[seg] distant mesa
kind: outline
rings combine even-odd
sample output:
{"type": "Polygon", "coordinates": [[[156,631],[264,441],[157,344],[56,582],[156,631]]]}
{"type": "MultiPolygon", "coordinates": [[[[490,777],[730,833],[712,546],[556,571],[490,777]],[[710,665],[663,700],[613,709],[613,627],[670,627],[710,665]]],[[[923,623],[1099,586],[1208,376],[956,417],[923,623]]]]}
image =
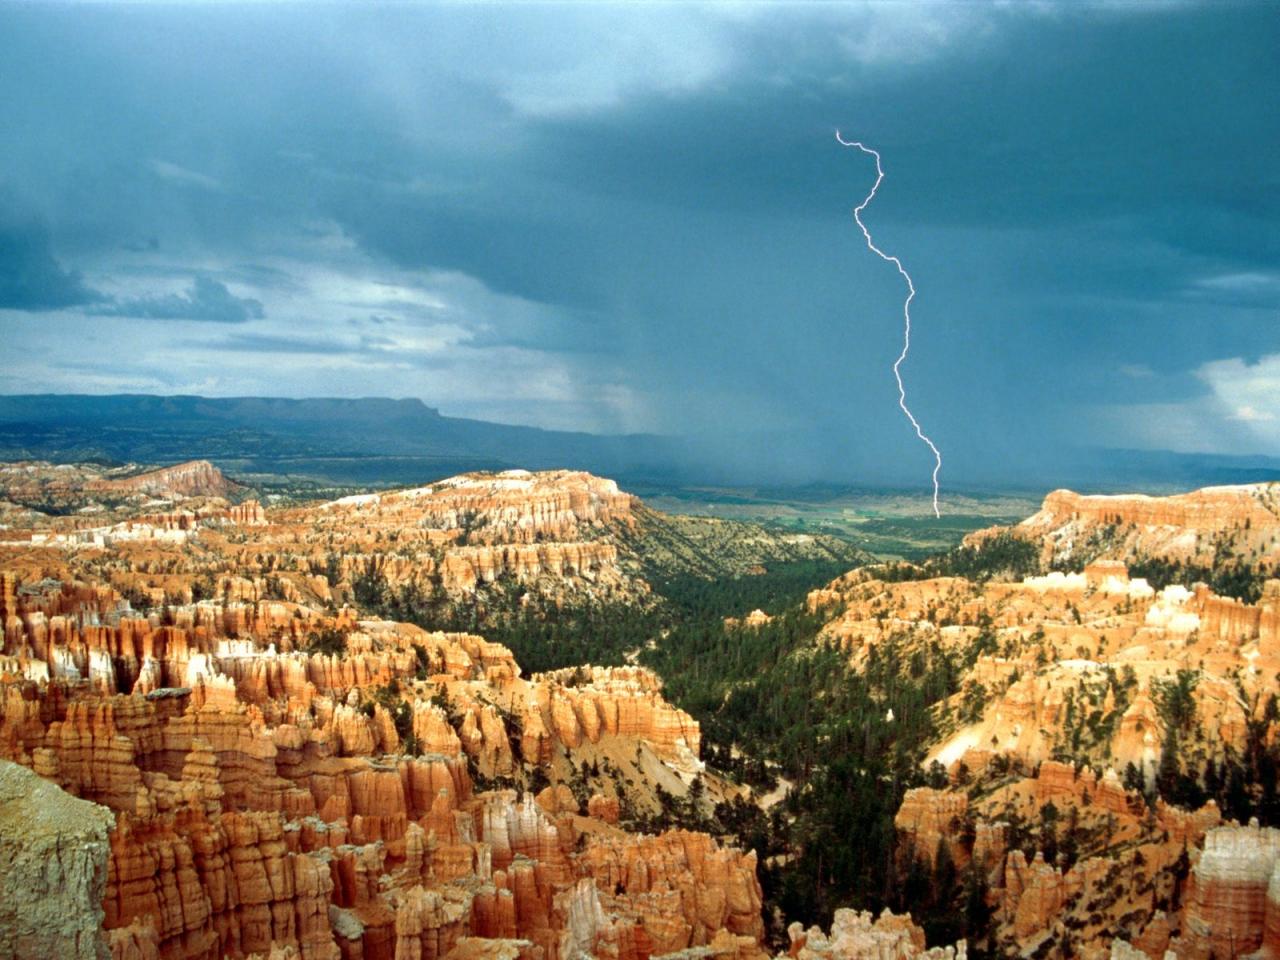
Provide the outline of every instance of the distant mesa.
{"type": "MultiPolygon", "coordinates": [[[[342,485],[415,484],[429,477],[518,466],[539,471],[570,466],[626,481],[730,484],[742,482],[898,485],[917,479],[913,470],[901,475],[878,455],[831,462],[825,442],[807,432],[716,431],[715,436],[589,433],[546,429],[445,415],[417,399],[234,397],[123,394],[111,395],[33,394],[0,396],[0,459],[75,462],[155,463],[206,457],[237,474],[287,474],[342,485]]],[[[986,459],[947,463],[953,480],[1020,490],[1105,481],[1111,488],[1191,488],[1207,484],[1280,480],[1280,458],[1081,448],[1046,458],[1030,455],[997,465],[986,459]]]]}
{"type": "Polygon", "coordinates": [[[127,463],[153,463],[206,457],[235,472],[282,473],[344,483],[410,483],[451,473],[516,466],[545,469],[568,465],[610,473],[643,467],[669,469],[678,461],[679,444],[667,438],[644,435],[610,436],[567,432],[442,416],[438,410],[415,399],[359,398],[305,398],[164,396],[0,395],[0,458],[69,463],[93,459],[127,463]]]}
{"type": "Polygon", "coordinates": [[[179,464],[153,469],[129,477],[95,480],[86,485],[87,490],[95,493],[142,494],[160,497],[231,497],[246,490],[243,486],[227,478],[221,470],[207,460],[191,460],[179,464]]]}

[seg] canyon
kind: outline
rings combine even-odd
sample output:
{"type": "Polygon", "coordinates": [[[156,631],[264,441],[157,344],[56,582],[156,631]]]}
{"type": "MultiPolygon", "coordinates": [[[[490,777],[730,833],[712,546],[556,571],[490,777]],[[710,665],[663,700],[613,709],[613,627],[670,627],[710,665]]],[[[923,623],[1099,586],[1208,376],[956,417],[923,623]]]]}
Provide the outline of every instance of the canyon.
{"type": "MultiPolygon", "coordinates": [[[[324,958],[649,956],[696,948],[708,956],[764,957],[756,858],[689,831],[638,832],[627,824],[660,811],[658,795],[684,795],[706,776],[713,794],[733,789],[703,769],[698,722],[663,699],[660,679],[644,668],[588,666],[527,678],[509,649],[479,637],[362,616],[353,604],[356,582],[374,572],[392,590],[411,584],[457,599],[500,581],[527,585],[543,603],[606,597],[645,602],[650,589],[626,554],[640,504],[610,481],[579,473],[469,475],[422,487],[266,512],[255,500],[225,501],[231,486],[198,463],[114,479],[54,468],[16,470],[15,494],[41,500],[125,495],[80,515],[54,512],[25,529],[9,529],[0,548],[1,691],[0,754],[14,771],[33,770],[44,790],[92,811],[99,859],[74,865],[98,884],[73,902],[34,882],[27,893],[74,918],[81,954],[116,958],[293,956],[324,958]]],[[[74,832],[52,825],[46,843],[85,846],[74,832]]],[[[59,949],[55,931],[23,936],[31,948],[59,949]]],[[[0,896],[17,913],[24,902],[0,896]]]]}
{"type": "MultiPolygon", "coordinates": [[[[963,888],[983,933],[968,943],[930,940],[917,915],[838,908],[826,918],[787,915],[784,941],[769,932],[779,915],[761,881],[767,865],[728,829],[708,829],[724,811],[769,804],[736,777],[710,764],[702,721],[669,698],[663,676],[634,661],[526,672],[513,650],[482,635],[377,616],[369,597],[427,597],[440,608],[509,598],[516,608],[551,613],[600,602],[665,610],[656,572],[696,569],[713,545],[743,539],[711,577],[744,578],[794,557],[840,558],[840,545],[720,521],[672,523],[609,480],[574,471],[467,474],[419,487],[274,507],[198,463],[122,477],[12,467],[8,499],[18,507],[103,496],[89,512],[11,512],[0,538],[0,865],[19,882],[0,885],[0,954],[134,958],[438,958],[717,957],[741,960],[990,955],[1208,958],[1280,951],[1280,839],[1271,792],[1254,776],[1276,741],[1280,687],[1280,581],[1273,580],[1280,516],[1274,484],[1163,498],[1053,495],[1022,525],[970,534],[965,550],[977,557],[1012,537],[1030,545],[1041,568],[1027,577],[947,575],[867,562],[809,593],[800,612],[816,630],[798,656],[834,650],[855,673],[938,661],[955,667],[950,691],[928,707],[930,740],[893,816],[895,870],[963,888]],[[1228,549],[1259,575],[1256,600],[1240,600],[1194,582],[1154,586],[1129,568],[1154,557],[1221,565],[1228,549]]],[[[728,639],[764,635],[787,619],[749,606],[720,621],[728,639]]]]}

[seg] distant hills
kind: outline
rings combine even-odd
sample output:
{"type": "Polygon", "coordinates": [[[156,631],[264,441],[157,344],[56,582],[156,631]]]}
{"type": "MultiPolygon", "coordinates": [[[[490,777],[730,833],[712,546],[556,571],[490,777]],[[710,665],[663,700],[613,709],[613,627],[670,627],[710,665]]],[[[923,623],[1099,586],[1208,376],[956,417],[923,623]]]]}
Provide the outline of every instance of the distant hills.
{"type": "MultiPolygon", "coordinates": [[[[904,467],[888,456],[867,464],[841,463],[837,469],[805,448],[806,438],[775,436],[672,437],[649,434],[604,435],[548,430],[446,416],[417,399],[218,397],[125,394],[101,396],[45,394],[0,396],[0,460],[30,459],[154,463],[206,458],[234,475],[259,474],[287,475],[350,484],[421,482],[473,470],[573,468],[632,481],[639,479],[667,484],[747,484],[805,480],[823,487],[903,485],[904,467]]],[[[983,462],[980,451],[961,451],[947,460],[944,486],[1039,491],[1065,486],[1086,490],[1179,490],[1208,485],[1280,480],[1280,457],[1241,457],[1093,448],[1058,450],[1043,458],[1029,451],[1022,462],[983,462]]]]}
{"type": "Polygon", "coordinates": [[[601,435],[555,431],[443,416],[417,399],[341,398],[294,399],[254,397],[221,398],[124,394],[120,395],[0,395],[0,459],[99,460],[152,463],[205,458],[234,473],[272,473],[322,478],[338,482],[410,482],[479,469],[575,467],[612,475],[670,474],[681,458],[680,441],[649,435],[601,435]]]}

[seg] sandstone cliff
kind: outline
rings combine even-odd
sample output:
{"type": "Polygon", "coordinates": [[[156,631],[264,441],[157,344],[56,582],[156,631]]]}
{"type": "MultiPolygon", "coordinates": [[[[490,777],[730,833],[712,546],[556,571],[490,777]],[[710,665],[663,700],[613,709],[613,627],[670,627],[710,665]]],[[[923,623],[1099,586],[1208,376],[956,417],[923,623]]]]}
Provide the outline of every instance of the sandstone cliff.
{"type": "Polygon", "coordinates": [[[150,470],[131,476],[91,481],[84,488],[91,493],[132,495],[139,494],[162,497],[227,497],[245,489],[229,479],[215,466],[207,460],[194,460],[150,470]]]}
{"type": "MultiPolygon", "coordinates": [[[[1045,565],[1106,558],[1128,560],[1153,558],[1202,568],[1246,564],[1270,576],[1280,569],[1280,546],[1272,535],[1280,519],[1280,483],[1209,487],[1184,494],[1164,497],[1137,495],[1088,496],[1061,489],[1047,495],[1040,511],[1009,530],[1011,534],[1038,544],[1045,565]]],[[[965,542],[978,545],[997,531],[987,530],[969,536],[965,542]]]]}

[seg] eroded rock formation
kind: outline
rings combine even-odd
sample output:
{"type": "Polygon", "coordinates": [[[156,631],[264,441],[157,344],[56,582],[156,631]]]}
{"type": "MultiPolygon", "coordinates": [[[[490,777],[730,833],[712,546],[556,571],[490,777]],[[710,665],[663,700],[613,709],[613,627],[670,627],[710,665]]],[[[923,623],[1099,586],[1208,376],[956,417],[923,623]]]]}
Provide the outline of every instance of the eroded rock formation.
{"type": "Polygon", "coordinates": [[[108,834],[114,823],[110,810],[71,796],[21,766],[0,759],[0,956],[63,958],[70,960],[104,960],[110,955],[103,929],[103,901],[108,875],[108,834]]]}
{"type": "Polygon", "coordinates": [[[193,460],[124,477],[94,480],[87,483],[84,488],[91,493],[141,494],[170,497],[227,497],[244,489],[224,475],[219,469],[207,460],[193,460]]]}
{"type": "Polygon", "coordinates": [[[101,831],[92,946],[117,958],[297,955],[309,959],[443,957],[465,942],[474,954],[523,941],[519,956],[550,960],[584,951],[627,958],[710,946],[744,960],[761,955],[760,893],[753,857],[720,848],[706,835],[676,832],[645,838],[618,829],[620,803],[653,807],[655,783],[682,785],[700,772],[698,724],[662,699],[658,678],[641,668],[581,668],[526,680],[508,649],[478,637],[325,613],[288,602],[202,601],[139,617],[111,587],[70,582],[26,582],[0,575],[4,654],[0,659],[0,754],[36,772],[49,792],[65,791],[114,812],[114,829],[101,831]],[[558,784],[537,802],[517,789],[478,789],[477,780],[526,783],[534,771],[558,784]],[[588,762],[614,772],[579,798],[566,785],[588,762]],[[316,630],[342,636],[340,655],[303,650],[316,630]]]}
{"type": "MultiPolygon", "coordinates": [[[[698,723],[663,698],[660,679],[642,668],[583,666],[526,677],[509,650],[473,634],[430,631],[357,612],[357,587],[435,606],[510,595],[519,603],[650,602],[626,545],[653,517],[612,483],[584,474],[507,471],[288,510],[202,499],[37,525],[0,543],[0,754],[112,818],[102,844],[101,937],[72,945],[125,958],[415,958],[569,960],[583,954],[627,960],[669,955],[763,960],[763,925],[755,859],[694,832],[632,833],[638,815],[659,810],[658,789],[682,796],[702,770],[698,723]]],[[[900,856],[962,873],[991,916],[991,949],[1019,954],[1101,957],[1118,950],[1198,959],[1280,950],[1280,893],[1273,831],[1227,823],[1212,801],[1187,810],[1155,797],[1158,776],[1208,779],[1276,738],[1271,697],[1280,691],[1280,583],[1247,604],[1189,582],[1154,588],[1126,565],[1138,555],[1202,565],[1226,547],[1265,571],[1278,538],[1275,488],[1251,486],[1158,500],[1055,495],[1014,534],[1039,544],[1043,561],[1088,560],[1016,583],[940,576],[905,581],[856,570],[808,598],[827,621],[819,641],[843,646],[855,667],[883,654],[953,658],[957,683],[931,716],[938,734],[926,758],[931,786],[909,790],[896,818],[900,856]]],[[[830,933],[792,928],[792,957],[941,957],[909,917],[838,911],[830,933]]]]}
{"type": "Polygon", "coordinates": [[[906,916],[896,916],[888,910],[875,919],[870,913],[838,908],[834,915],[829,935],[816,926],[805,930],[800,923],[793,923],[788,931],[791,943],[787,956],[801,960],[863,960],[870,957],[879,960],[963,960],[967,955],[965,941],[943,948],[926,949],[924,932],[906,916]]]}
{"type": "Polygon", "coordinates": [[[940,854],[980,892],[991,915],[994,949],[1026,954],[1104,957],[1114,943],[1157,959],[1170,949],[1179,959],[1271,954],[1273,916],[1274,831],[1229,823],[1210,796],[1232,779],[1238,810],[1259,802],[1260,790],[1240,759],[1266,749],[1278,734],[1273,703],[1280,694],[1280,581],[1263,583],[1253,604],[1217,594],[1203,583],[1178,582],[1178,572],[1233,569],[1242,562],[1254,576],[1273,570],[1280,536],[1280,485],[1208,489],[1177,497],[1084,497],[1061,490],[1047,498],[1041,512],[1013,528],[985,530],[968,538],[971,550],[1020,538],[1035,544],[1041,564],[1068,567],[1015,581],[947,576],[877,579],[875,568],[851,573],[809,596],[809,609],[829,616],[822,636],[846,649],[855,667],[886,655],[895,661],[946,656],[963,665],[956,691],[935,712],[938,734],[925,760],[938,783],[908,791],[896,817],[900,858],[915,858],[934,871],[940,854]],[[1155,557],[1174,581],[1159,589],[1130,573],[1129,565],[1155,557]],[[1185,810],[1158,796],[1177,780],[1200,807],[1185,810]]]}
{"type": "MultiPolygon", "coordinates": [[[[1205,567],[1245,561],[1273,574],[1280,569],[1280,546],[1271,534],[1280,520],[1280,486],[1275,483],[1212,487],[1174,496],[1114,495],[1081,495],[1065,489],[1048,494],[1040,511],[1008,531],[1017,536],[1040,544],[1044,561],[1063,561],[1083,555],[1087,561],[1097,556],[1115,559],[1153,557],[1205,567]]],[[[967,542],[981,542],[997,531],[989,530],[970,535],[967,542]]]]}

